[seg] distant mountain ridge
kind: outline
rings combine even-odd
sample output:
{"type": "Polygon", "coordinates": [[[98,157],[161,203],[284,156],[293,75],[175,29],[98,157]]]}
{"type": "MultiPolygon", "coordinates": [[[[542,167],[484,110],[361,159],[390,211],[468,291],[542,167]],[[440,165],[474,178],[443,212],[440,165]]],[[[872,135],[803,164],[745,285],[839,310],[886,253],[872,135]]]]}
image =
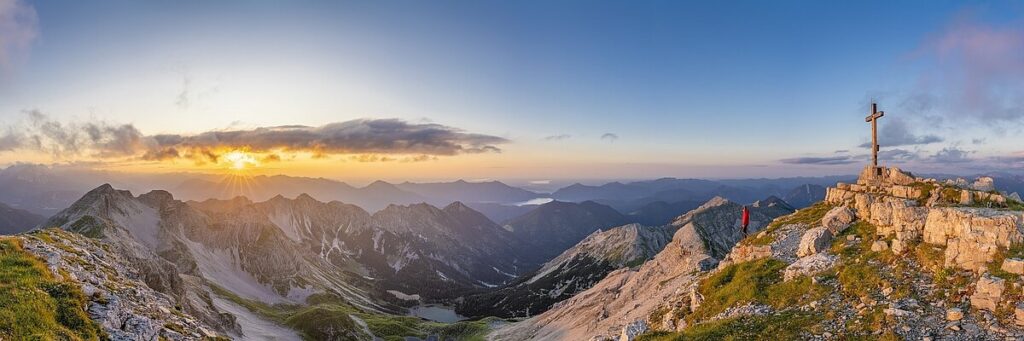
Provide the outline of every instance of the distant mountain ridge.
{"type": "Polygon", "coordinates": [[[7,234],[14,234],[28,231],[45,221],[46,217],[24,210],[14,208],[0,202],[0,235],[7,234]]]}

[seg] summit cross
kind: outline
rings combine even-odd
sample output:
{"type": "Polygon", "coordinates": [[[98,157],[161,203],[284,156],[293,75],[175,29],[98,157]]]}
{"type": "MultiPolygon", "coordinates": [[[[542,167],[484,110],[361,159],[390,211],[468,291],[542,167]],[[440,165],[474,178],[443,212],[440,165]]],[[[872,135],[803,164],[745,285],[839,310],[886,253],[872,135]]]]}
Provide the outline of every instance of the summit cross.
{"type": "Polygon", "coordinates": [[[871,107],[871,114],[865,118],[865,121],[871,123],[872,133],[872,165],[876,172],[878,172],[878,153],[879,149],[877,131],[877,120],[883,116],[885,112],[877,110],[877,104],[872,102],[871,107]]]}

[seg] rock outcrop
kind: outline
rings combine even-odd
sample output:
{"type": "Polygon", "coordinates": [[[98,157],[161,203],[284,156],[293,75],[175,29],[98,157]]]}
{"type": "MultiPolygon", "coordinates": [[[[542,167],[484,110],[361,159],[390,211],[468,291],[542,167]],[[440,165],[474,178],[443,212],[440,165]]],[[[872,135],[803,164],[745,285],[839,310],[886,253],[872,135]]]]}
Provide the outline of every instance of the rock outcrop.
{"type": "Polygon", "coordinates": [[[893,237],[901,245],[922,241],[932,244],[945,246],[945,265],[978,271],[984,270],[985,265],[992,260],[997,251],[1024,240],[1024,212],[999,209],[1006,204],[1006,199],[998,194],[991,193],[991,178],[982,178],[974,185],[957,186],[953,183],[915,177],[896,168],[883,168],[880,176],[867,167],[856,184],[839,183],[835,188],[829,188],[826,195],[826,202],[854,208],[857,216],[878,227],[878,234],[887,237],[893,237]],[[968,202],[977,207],[965,207],[960,204],[969,198],[968,202]]]}
{"type": "Polygon", "coordinates": [[[816,254],[828,248],[831,243],[833,237],[832,232],[830,229],[824,226],[819,226],[806,231],[801,238],[797,254],[798,257],[803,257],[816,254]]]}
{"type": "MultiPolygon", "coordinates": [[[[46,264],[54,276],[77,283],[88,298],[87,309],[90,318],[99,324],[111,340],[206,340],[223,335],[216,331],[221,328],[237,333],[238,327],[231,315],[223,316],[222,326],[211,326],[183,312],[174,297],[154,290],[143,282],[144,274],[137,272],[128,259],[115,250],[116,246],[110,245],[75,234],[53,229],[47,229],[20,236],[25,250],[41,258],[46,264]]],[[[206,300],[202,304],[211,305],[210,296],[196,296],[196,300],[206,300]]]]}
{"type": "Polygon", "coordinates": [[[1005,288],[1006,281],[1001,278],[989,276],[986,275],[979,278],[975,285],[975,292],[970,298],[971,306],[977,309],[983,309],[994,312],[997,308],[1005,288]]]}

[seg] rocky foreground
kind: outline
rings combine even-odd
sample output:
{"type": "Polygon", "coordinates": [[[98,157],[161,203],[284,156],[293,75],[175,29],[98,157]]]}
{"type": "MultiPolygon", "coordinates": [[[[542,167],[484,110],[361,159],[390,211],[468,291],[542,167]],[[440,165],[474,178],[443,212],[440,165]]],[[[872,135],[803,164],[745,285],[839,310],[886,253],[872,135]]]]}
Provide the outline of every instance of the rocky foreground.
{"type": "Polygon", "coordinates": [[[690,244],[684,228],[677,232],[669,246],[637,270],[621,270],[612,273],[589,290],[559,304],[542,315],[500,328],[489,336],[496,340],[569,339],[667,340],[684,339],[847,339],[859,337],[918,340],[985,340],[1024,339],[1024,292],[1020,275],[1024,274],[1024,206],[1015,194],[999,193],[987,177],[972,183],[918,178],[894,168],[877,171],[868,167],[855,184],[841,184],[829,189],[825,201],[778,219],[759,232],[740,241],[719,262],[700,264],[709,243],[690,244]]]}

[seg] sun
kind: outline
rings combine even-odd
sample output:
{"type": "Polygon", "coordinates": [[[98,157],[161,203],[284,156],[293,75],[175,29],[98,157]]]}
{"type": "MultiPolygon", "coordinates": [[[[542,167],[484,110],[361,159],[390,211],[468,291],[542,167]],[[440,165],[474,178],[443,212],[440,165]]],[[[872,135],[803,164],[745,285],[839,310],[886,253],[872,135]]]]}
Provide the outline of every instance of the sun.
{"type": "Polygon", "coordinates": [[[223,159],[227,162],[231,169],[238,170],[243,170],[257,165],[258,163],[257,158],[251,154],[241,150],[234,150],[222,155],[223,159]]]}

